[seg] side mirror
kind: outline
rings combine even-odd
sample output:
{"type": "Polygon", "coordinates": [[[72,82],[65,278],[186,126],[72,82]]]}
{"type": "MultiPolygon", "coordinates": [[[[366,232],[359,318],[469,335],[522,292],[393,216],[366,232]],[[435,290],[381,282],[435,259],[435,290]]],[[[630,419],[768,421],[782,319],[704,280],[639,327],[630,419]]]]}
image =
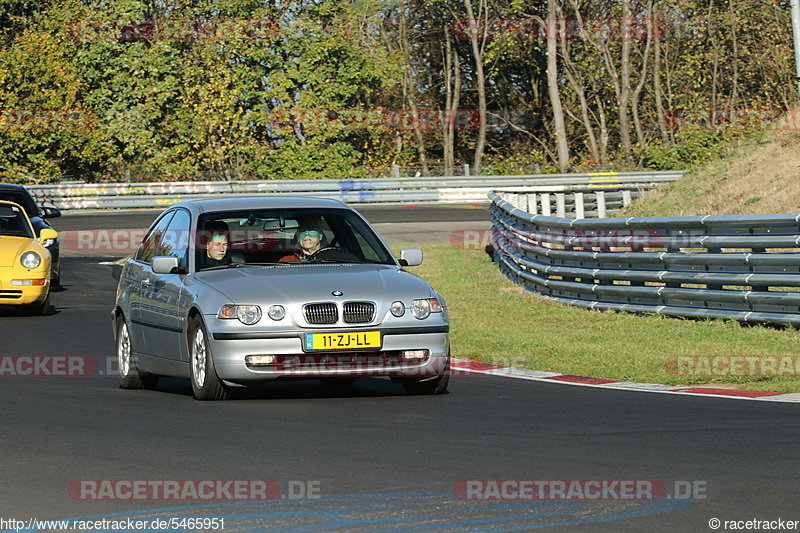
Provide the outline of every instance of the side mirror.
{"type": "Polygon", "coordinates": [[[157,256],[152,258],[152,269],[155,274],[166,274],[179,273],[179,261],[177,257],[171,256],[157,256]]]}
{"type": "Polygon", "coordinates": [[[402,249],[400,256],[400,264],[403,266],[417,266],[421,264],[423,260],[423,253],[422,249],[416,248],[409,248],[407,249],[402,249]]]}
{"type": "Polygon", "coordinates": [[[39,235],[39,241],[42,242],[48,240],[54,240],[58,239],[58,233],[50,228],[42,228],[39,235]]]}
{"type": "Polygon", "coordinates": [[[42,206],[41,209],[42,214],[42,218],[56,218],[61,216],[61,213],[59,209],[55,207],[48,207],[42,206]]]}

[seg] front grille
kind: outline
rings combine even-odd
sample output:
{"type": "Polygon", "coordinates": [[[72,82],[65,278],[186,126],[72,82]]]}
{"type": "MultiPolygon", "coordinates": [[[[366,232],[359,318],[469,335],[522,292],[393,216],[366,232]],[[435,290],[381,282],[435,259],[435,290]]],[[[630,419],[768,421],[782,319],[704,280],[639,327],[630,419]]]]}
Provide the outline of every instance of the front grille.
{"type": "Polygon", "coordinates": [[[336,304],[332,303],[317,303],[315,304],[309,304],[304,307],[304,314],[306,321],[310,324],[322,325],[323,324],[335,324],[338,320],[338,313],[336,304]]]}
{"type": "Polygon", "coordinates": [[[368,323],[373,321],[375,312],[375,305],[371,302],[346,302],[343,307],[343,312],[344,322],[349,323],[368,323]]]}

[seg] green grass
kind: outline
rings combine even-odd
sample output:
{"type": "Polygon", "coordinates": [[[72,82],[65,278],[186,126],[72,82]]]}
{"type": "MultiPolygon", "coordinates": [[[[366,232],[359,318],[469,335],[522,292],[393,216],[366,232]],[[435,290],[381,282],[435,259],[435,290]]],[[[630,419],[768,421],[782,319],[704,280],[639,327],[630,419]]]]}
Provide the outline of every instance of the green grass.
{"type": "Polygon", "coordinates": [[[694,320],[606,311],[594,311],[546,301],[507,280],[484,252],[459,250],[446,243],[424,244],[425,262],[410,270],[425,279],[446,297],[451,321],[451,344],[454,357],[532,369],[620,380],[681,385],[714,384],[737,384],[740,389],[800,392],[800,373],[786,377],[692,377],[672,375],[669,371],[668,358],[680,356],[790,356],[796,355],[800,336],[797,330],[744,325],[728,320],[694,320]]]}

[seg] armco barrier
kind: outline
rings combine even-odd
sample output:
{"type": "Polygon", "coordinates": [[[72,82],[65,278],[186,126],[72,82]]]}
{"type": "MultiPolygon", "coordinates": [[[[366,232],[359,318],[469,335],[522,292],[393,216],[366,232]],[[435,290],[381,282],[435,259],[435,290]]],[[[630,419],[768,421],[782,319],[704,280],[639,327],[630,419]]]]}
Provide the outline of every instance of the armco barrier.
{"type": "Polygon", "coordinates": [[[657,313],[673,316],[731,318],[743,321],[800,326],[800,214],[572,219],[531,214],[513,206],[497,193],[490,193],[490,215],[493,225],[494,258],[502,273],[528,290],[557,301],[586,307],[657,313]]]}
{"type": "Polygon", "coordinates": [[[622,184],[639,184],[645,188],[679,179],[685,174],[681,171],[660,172],[557,174],[508,176],[485,176],[438,178],[394,178],[319,180],[220,181],[111,184],[68,184],[29,186],[31,193],[41,201],[51,203],[62,209],[132,208],[165,207],[181,201],[211,198],[224,194],[228,197],[255,196],[297,195],[339,199],[348,203],[405,202],[429,202],[444,203],[485,202],[487,193],[501,187],[562,186],[583,185],[595,188],[612,187],[622,184]]]}

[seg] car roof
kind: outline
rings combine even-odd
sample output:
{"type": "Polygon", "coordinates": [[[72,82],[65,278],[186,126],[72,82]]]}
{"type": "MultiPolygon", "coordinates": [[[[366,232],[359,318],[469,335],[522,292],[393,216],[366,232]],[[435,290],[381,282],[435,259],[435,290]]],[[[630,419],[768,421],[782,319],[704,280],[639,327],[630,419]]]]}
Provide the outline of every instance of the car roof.
{"type": "Polygon", "coordinates": [[[338,200],[303,197],[273,196],[261,196],[261,197],[227,198],[199,200],[182,202],[171,207],[184,207],[199,213],[205,213],[257,209],[301,209],[306,208],[329,209],[344,209],[355,211],[352,207],[338,200]]]}

